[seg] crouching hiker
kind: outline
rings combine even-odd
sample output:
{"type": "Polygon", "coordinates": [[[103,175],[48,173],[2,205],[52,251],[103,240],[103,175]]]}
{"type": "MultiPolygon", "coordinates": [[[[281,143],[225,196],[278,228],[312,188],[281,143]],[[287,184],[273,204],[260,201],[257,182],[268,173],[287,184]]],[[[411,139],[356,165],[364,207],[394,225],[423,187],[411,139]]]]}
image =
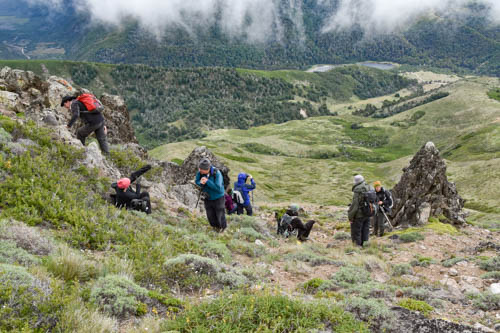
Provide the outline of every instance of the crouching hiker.
{"type": "Polygon", "coordinates": [[[101,150],[105,154],[109,154],[109,150],[106,135],[106,128],[104,124],[104,118],[101,112],[102,110],[102,105],[92,94],[84,94],[77,97],[73,96],[66,96],[62,98],[61,107],[64,107],[72,112],[72,117],[67,126],[70,129],[79,117],[84,121],[85,125],[77,130],[77,137],[85,147],[85,139],[94,131],[101,150]]]}
{"type": "Polygon", "coordinates": [[[236,212],[237,210],[237,205],[234,204],[232,197],[232,189],[230,188],[228,188],[224,196],[225,200],[225,206],[227,214],[230,215],[236,212]]]}
{"type": "Polygon", "coordinates": [[[252,205],[250,199],[249,192],[253,191],[256,187],[256,183],[251,175],[244,173],[240,173],[238,176],[238,181],[234,183],[234,194],[236,199],[237,209],[237,214],[242,215],[245,208],[247,215],[252,216],[253,212],[252,205]],[[248,179],[250,179],[250,184],[246,184],[248,179]]]}
{"type": "Polygon", "coordinates": [[[352,188],[353,194],[353,199],[348,212],[348,218],[351,224],[351,236],[353,243],[362,247],[364,242],[369,241],[370,225],[370,217],[374,215],[376,207],[375,205],[376,197],[375,192],[365,181],[362,175],[356,175],[354,178],[354,184],[352,188]]]}
{"type": "Polygon", "coordinates": [[[207,218],[210,224],[216,231],[221,232],[226,228],[225,205],[223,178],[222,174],[218,169],[211,165],[211,162],[207,159],[202,159],[199,163],[199,170],[196,176],[195,182],[206,195],[204,202],[207,218]]]}
{"type": "Polygon", "coordinates": [[[292,204],[280,218],[276,213],[277,223],[277,234],[285,236],[287,238],[291,235],[296,233],[298,241],[304,241],[308,240],[309,235],[315,222],[314,220],[310,220],[304,224],[303,224],[302,220],[298,217],[300,208],[298,205],[292,204]]]}
{"type": "Polygon", "coordinates": [[[111,185],[116,191],[115,198],[115,204],[117,207],[136,210],[146,212],[147,214],[151,214],[151,206],[150,197],[148,192],[141,192],[141,187],[139,182],[137,180],[135,192],[130,185],[139,178],[143,174],[151,169],[151,165],[146,165],[146,166],[136,171],[131,174],[130,178],[121,178],[115,183],[111,185]]]}
{"type": "Polygon", "coordinates": [[[380,180],[373,183],[375,188],[377,199],[377,204],[378,208],[374,217],[374,234],[380,237],[384,236],[384,225],[388,214],[390,215],[393,204],[391,193],[383,188],[380,180]]]}

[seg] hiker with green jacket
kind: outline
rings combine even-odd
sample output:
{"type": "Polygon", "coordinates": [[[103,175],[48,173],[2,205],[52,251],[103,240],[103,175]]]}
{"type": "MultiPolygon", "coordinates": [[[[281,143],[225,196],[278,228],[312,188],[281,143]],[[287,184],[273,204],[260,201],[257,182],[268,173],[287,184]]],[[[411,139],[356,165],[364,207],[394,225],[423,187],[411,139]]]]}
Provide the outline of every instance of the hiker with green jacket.
{"type": "Polygon", "coordinates": [[[364,200],[363,193],[370,191],[370,187],[365,181],[362,175],[355,175],[354,178],[354,184],[352,188],[353,194],[353,199],[348,212],[348,218],[351,224],[351,237],[353,242],[357,245],[362,247],[364,242],[368,241],[369,237],[370,229],[370,216],[366,216],[361,209],[361,205],[363,200],[364,200]]]}

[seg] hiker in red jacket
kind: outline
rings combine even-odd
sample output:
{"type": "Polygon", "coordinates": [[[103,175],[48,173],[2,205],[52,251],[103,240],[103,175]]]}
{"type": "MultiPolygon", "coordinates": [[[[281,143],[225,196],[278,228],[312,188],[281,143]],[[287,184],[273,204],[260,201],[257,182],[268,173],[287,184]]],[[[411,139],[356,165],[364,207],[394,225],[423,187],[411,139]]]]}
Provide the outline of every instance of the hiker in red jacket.
{"type": "Polygon", "coordinates": [[[94,132],[99,143],[101,150],[104,154],[109,154],[109,150],[106,135],[106,128],[104,124],[104,118],[100,110],[94,109],[90,111],[84,103],[78,99],[80,97],[70,96],[64,96],[61,102],[61,107],[64,107],[72,112],[72,117],[67,126],[69,129],[74,124],[79,117],[85,122],[84,126],[78,129],[77,133],[77,137],[85,146],[85,141],[87,136],[94,132]]]}

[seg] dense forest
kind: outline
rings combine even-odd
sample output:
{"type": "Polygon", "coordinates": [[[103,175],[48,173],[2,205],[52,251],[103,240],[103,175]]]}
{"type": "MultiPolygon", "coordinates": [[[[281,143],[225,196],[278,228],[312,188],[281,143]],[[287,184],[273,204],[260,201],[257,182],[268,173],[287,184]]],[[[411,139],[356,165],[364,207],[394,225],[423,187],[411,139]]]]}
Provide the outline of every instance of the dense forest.
{"type": "MultiPolygon", "coordinates": [[[[348,30],[329,32],[323,30],[326,15],[337,5],[337,1],[303,0],[301,4],[303,17],[301,30],[287,16],[289,1],[281,0],[280,30],[272,33],[273,37],[262,43],[249,43],[245,36],[229,37],[222,30],[222,22],[215,20],[211,26],[193,26],[188,29],[173,26],[167,29],[161,39],[143,30],[137,22],[129,21],[121,30],[89,23],[89,18],[72,8],[70,2],[66,0],[67,10],[57,15],[42,7],[21,8],[22,3],[0,0],[0,16],[28,17],[29,21],[22,24],[11,23],[8,29],[0,30],[0,41],[18,44],[21,40],[27,54],[33,58],[53,58],[127,64],[141,63],[154,66],[183,67],[215,66],[269,69],[292,68],[302,68],[315,64],[330,64],[349,63],[367,60],[392,61],[411,65],[440,67],[459,72],[474,72],[500,76],[500,27],[488,23],[484,6],[472,3],[467,5],[471,16],[458,19],[454,16],[449,16],[423,18],[403,31],[385,34],[369,35],[357,25],[348,30]],[[51,47],[64,49],[64,53],[46,53],[47,43],[51,43],[51,47]]],[[[15,57],[15,49],[2,46],[0,50],[0,57],[7,58],[15,57]]],[[[18,52],[16,57],[26,57],[18,52]]]]}

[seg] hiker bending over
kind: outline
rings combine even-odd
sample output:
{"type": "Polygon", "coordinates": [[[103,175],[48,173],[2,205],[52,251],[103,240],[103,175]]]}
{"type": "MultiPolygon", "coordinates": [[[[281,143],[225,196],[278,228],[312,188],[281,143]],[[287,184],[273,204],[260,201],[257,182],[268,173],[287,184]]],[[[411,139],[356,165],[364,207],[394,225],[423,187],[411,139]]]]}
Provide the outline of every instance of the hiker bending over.
{"type": "Polygon", "coordinates": [[[237,211],[237,207],[234,203],[232,197],[232,189],[228,187],[228,188],[224,196],[225,200],[225,206],[227,214],[230,215],[236,212],[237,211]]]}
{"type": "Polygon", "coordinates": [[[256,184],[252,176],[248,174],[244,173],[240,173],[238,176],[238,181],[234,183],[234,187],[233,196],[235,196],[237,207],[237,214],[239,215],[243,214],[243,210],[246,210],[247,215],[251,216],[253,212],[251,203],[250,201],[249,192],[254,190],[256,188],[256,184]],[[250,179],[250,184],[246,184],[248,179],[250,179]]]}
{"type": "Polygon", "coordinates": [[[293,233],[297,232],[297,237],[300,241],[304,241],[308,239],[310,233],[315,222],[314,220],[310,220],[305,224],[303,224],[302,220],[298,217],[300,208],[298,205],[292,204],[280,218],[276,212],[276,216],[278,224],[277,233],[284,236],[288,238],[293,233]]]}
{"type": "Polygon", "coordinates": [[[130,178],[121,178],[115,183],[111,185],[116,191],[115,199],[115,203],[117,207],[142,211],[148,213],[146,214],[151,214],[151,208],[150,197],[148,192],[141,192],[141,187],[139,182],[137,182],[135,192],[130,185],[138,178],[147,171],[151,169],[151,165],[146,165],[146,166],[136,171],[131,174],[130,178]]]}
{"type": "Polygon", "coordinates": [[[351,224],[351,236],[353,243],[362,247],[364,242],[369,241],[370,216],[372,215],[366,213],[362,208],[364,204],[364,193],[369,192],[371,188],[366,183],[362,175],[356,175],[354,178],[354,186],[352,187],[353,195],[353,199],[348,212],[348,218],[351,224]]]}
{"type": "Polygon", "coordinates": [[[206,210],[207,218],[210,224],[216,231],[221,232],[226,228],[225,205],[223,178],[222,174],[218,169],[211,165],[211,162],[205,158],[199,162],[199,170],[196,176],[195,182],[206,195],[204,201],[204,205],[206,210]]]}
{"type": "Polygon", "coordinates": [[[385,216],[390,215],[393,204],[392,196],[391,196],[390,192],[384,189],[380,181],[377,181],[373,183],[375,188],[377,199],[377,204],[378,208],[373,218],[374,220],[374,234],[380,237],[384,236],[384,224],[387,218],[385,216]]]}
{"type": "Polygon", "coordinates": [[[109,154],[108,144],[106,138],[106,129],[104,123],[104,117],[98,108],[89,111],[86,105],[78,99],[82,96],[77,97],[73,96],[64,96],[61,102],[61,106],[71,111],[72,117],[67,126],[70,129],[79,117],[84,121],[85,125],[77,130],[77,138],[85,145],[86,138],[94,131],[101,150],[105,154],[109,154]]]}

